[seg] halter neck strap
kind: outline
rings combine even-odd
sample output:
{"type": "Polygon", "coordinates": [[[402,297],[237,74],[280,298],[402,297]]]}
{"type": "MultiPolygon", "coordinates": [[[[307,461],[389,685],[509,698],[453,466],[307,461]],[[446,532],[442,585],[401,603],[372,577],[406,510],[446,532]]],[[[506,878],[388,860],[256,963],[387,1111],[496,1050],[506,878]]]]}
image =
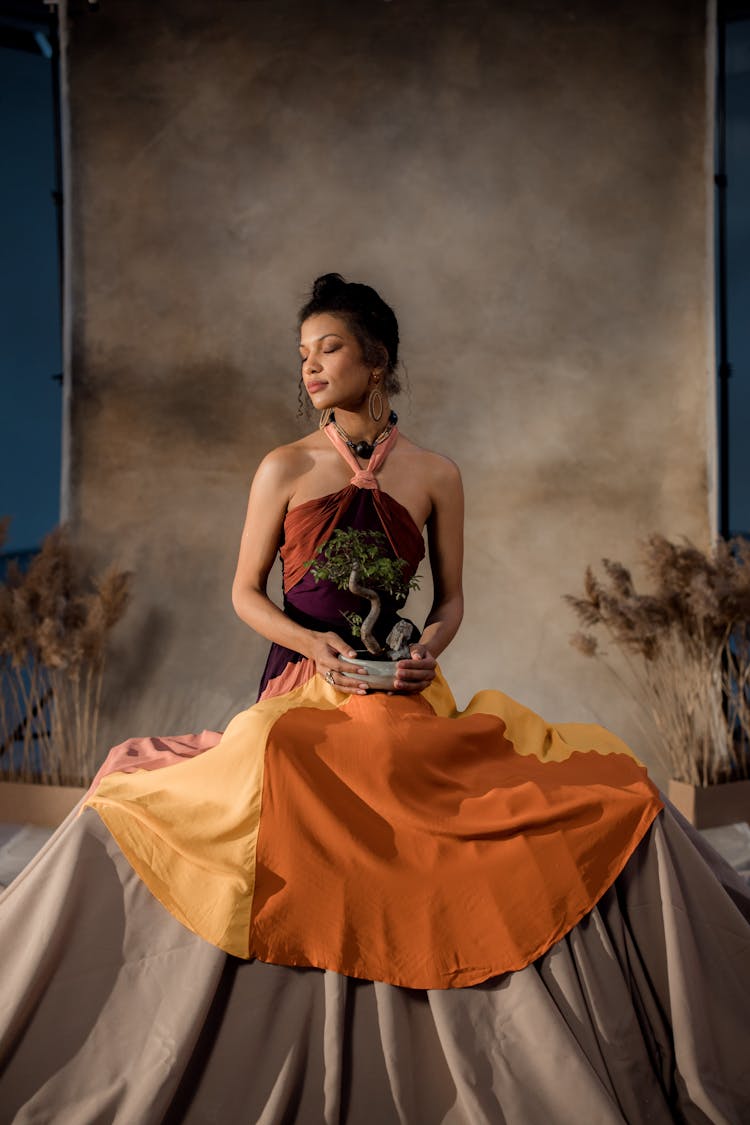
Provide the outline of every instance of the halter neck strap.
{"type": "Polygon", "coordinates": [[[375,447],[367,469],[362,469],[359,465],[357,459],[331,422],[325,426],[323,431],[354,472],[350,483],[360,488],[379,490],[379,484],[374,474],[380,468],[397,439],[398,429],[395,424],[387,438],[375,447]]]}

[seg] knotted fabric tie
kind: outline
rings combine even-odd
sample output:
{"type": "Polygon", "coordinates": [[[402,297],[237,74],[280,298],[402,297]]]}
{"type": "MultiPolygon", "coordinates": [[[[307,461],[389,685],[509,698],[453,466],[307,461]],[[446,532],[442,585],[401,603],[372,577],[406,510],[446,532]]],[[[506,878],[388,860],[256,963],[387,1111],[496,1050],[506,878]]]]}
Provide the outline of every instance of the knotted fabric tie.
{"type": "Polygon", "coordinates": [[[350,483],[360,488],[377,490],[379,486],[375,477],[370,469],[359,469],[352,478],[350,483]]]}
{"type": "Polygon", "coordinates": [[[398,429],[395,425],[385,440],[375,447],[367,469],[362,469],[359,465],[357,459],[344,440],[336,430],[333,423],[329,423],[323,431],[329,438],[334,446],[354,471],[354,475],[349,482],[359,488],[375,490],[379,490],[379,484],[374,474],[380,467],[397,439],[398,429]]]}

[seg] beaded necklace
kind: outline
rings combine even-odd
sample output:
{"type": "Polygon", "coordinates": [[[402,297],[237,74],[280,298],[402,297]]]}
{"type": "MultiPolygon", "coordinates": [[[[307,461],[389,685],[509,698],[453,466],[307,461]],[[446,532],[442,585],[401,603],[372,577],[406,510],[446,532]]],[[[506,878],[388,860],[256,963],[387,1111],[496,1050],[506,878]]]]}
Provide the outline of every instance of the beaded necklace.
{"type": "Polygon", "coordinates": [[[333,413],[329,417],[337,432],[356,456],[364,460],[370,460],[376,446],[386,439],[398,420],[396,412],[391,410],[385,427],[373,442],[362,440],[355,443],[338,424],[333,413]]]}

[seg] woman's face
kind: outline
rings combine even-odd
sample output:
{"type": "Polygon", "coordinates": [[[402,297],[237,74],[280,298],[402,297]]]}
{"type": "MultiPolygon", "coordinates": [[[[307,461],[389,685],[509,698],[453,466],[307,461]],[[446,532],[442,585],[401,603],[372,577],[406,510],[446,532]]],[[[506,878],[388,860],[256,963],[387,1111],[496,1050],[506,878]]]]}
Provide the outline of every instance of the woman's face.
{"type": "Polygon", "coordinates": [[[358,410],[365,401],[372,371],[365,365],[358,340],[349,330],[342,318],[324,312],[307,317],[300,329],[300,355],[302,360],[301,373],[307,391],[314,407],[319,410],[331,407],[358,410]]]}

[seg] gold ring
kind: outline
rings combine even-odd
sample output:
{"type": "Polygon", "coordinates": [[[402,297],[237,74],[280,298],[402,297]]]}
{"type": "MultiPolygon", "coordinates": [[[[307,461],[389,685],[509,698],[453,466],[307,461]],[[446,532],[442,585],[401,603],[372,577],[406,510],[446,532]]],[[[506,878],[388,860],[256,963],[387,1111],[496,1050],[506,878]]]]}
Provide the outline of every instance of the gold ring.
{"type": "Polygon", "coordinates": [[[335,686],[335,682],[333,676],[333,670],[328,669],[324,675],[324,679],[331,685],[335,686]]]}

